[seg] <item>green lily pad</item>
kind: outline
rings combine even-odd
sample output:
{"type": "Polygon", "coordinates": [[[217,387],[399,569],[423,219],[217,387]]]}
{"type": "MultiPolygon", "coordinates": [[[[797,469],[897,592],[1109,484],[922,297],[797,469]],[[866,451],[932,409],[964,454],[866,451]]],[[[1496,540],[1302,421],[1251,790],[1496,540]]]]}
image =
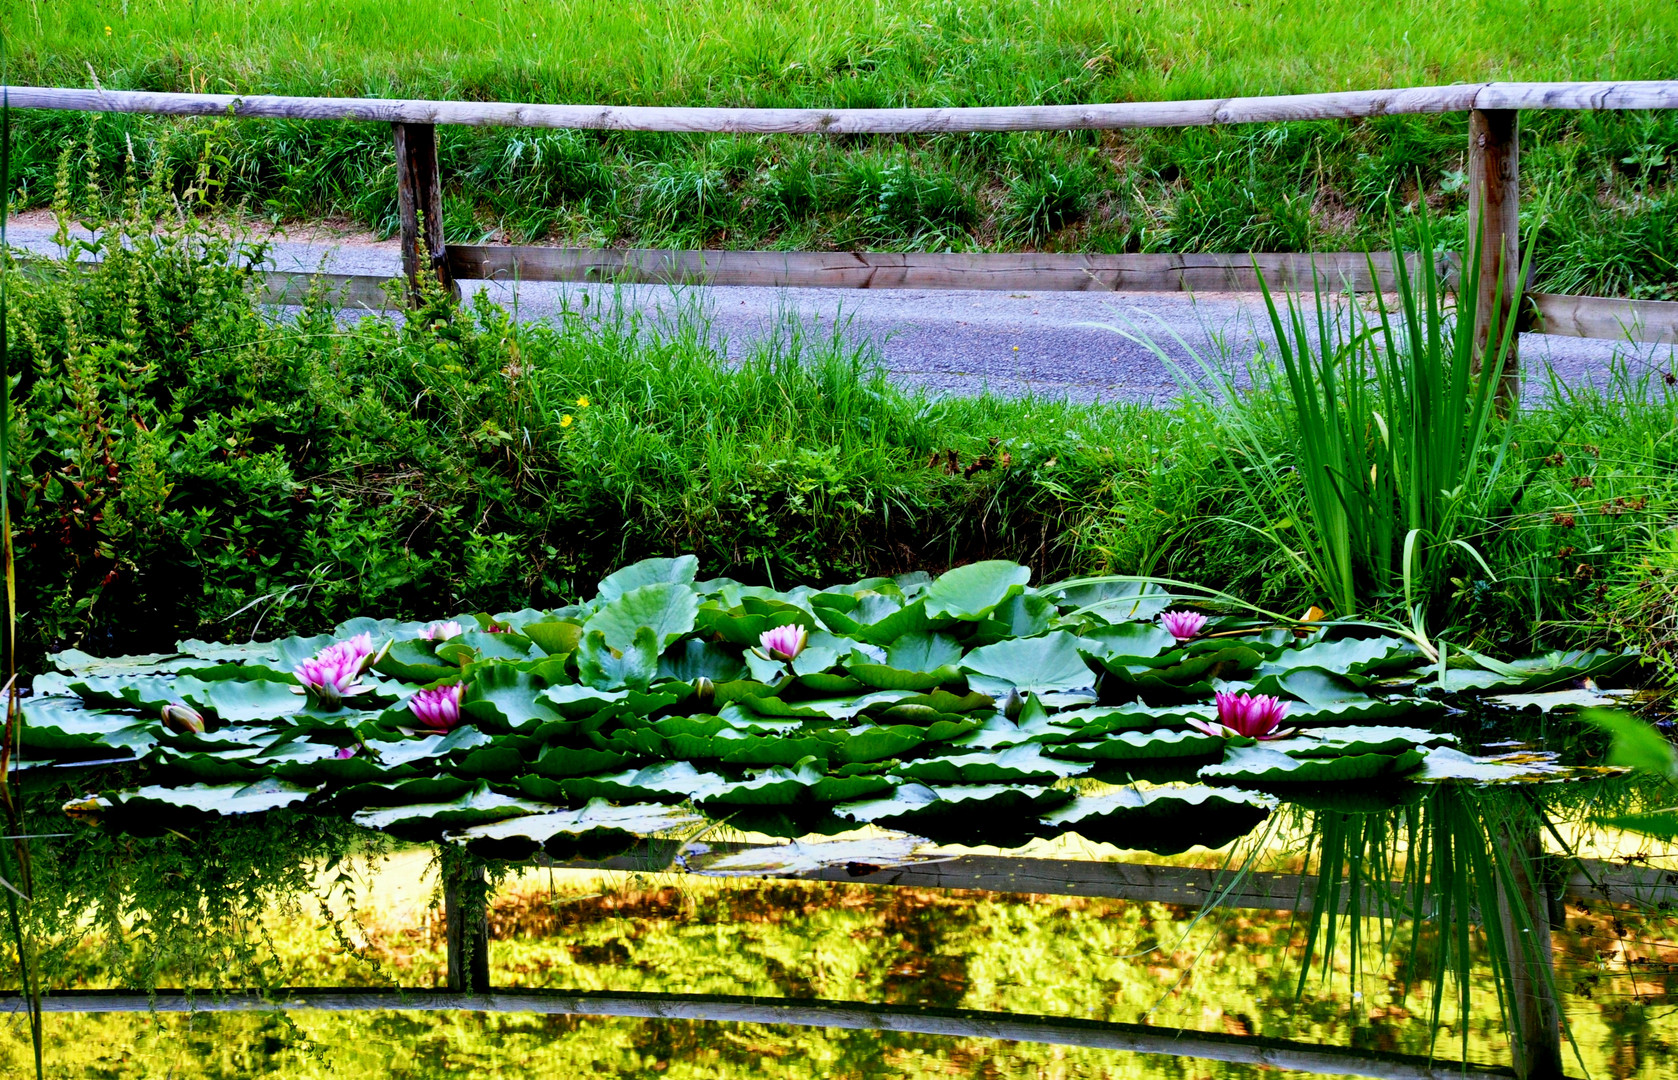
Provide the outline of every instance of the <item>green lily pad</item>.
{"type": "Polygon", "coordinates": [[[663,655],[659,665],[659,677],[679,680],[690,683],[700,678],[710,679],[714,683],[724,683],[744,678],[747,672],[746,666],[736,654],[714,643],[691,637],[663,655]]]}
{"type": "Polygon", "coordinates": [[[1112,625],[1092,627],[1081,635],[1086,642],[1094,642],[1099,647],[1088,650],[1091,658],[1111,660],[1118,663],[1127,663],[1154,658],[1178,648],[1178,642],[1172,634],[1157,623],[1149,622],[1123,622],[1112,625]]]}
{"type": "Polygon", "coordinates": [[[1443,746],[1456,743],[1455,735],[1414,728],[1360,726],[1315,728],[1300,736],[1269,741],[1265,744],[1269,749],[1299,757],[1335,757],[1349,754],[1400,753],[1414,748],[1443,746]]]}
{"type": "Polygon", "coordinates": [[[446,663],[437,657],[434,642],[418,638],[394,641],[386,655],[376,662],[374,670],[405,682],[423,684],[431,683],[460,674],[458,664],[446,663]]]}
{"type": "Polygon", "coordinates": [[[1193,785],[1144,789],[1127,787],[1106,795],[1082,796],[1042,817],[1043,823],[1056,830],[1072,830],[1090,840],[1168,855],[1177,854],[1195,845],[1218,848],[1248,833],[1265,819],[1278,801],[1271,795],[1237,789],[1193,785]]]}
{"type": "Polygon", "coordinates": [[[266,778],[249,784],[195,784],[172,787],[153,785],[117,794],[116,799],[126,810],[149,811],[186,809],[218,815],[232,815],[266,811],[299,803],[309,797],[316,789],[293,784],[274,778],[266,778]]]}
{"type": "Polygon", "coordinates": [[[1078,761],[1112,761],[1216,756],[1223,747],[1225,739],[1192,730],[1157,730],[1153,731],[1123,731],[1092,742],[1079,741],[1051,744],[1044,751],[1052,756],[1078,761]]]}
{"type": "Polygon", "coordinates": [[[511,860],[524,859],[541,849],[558,858],[594,848],[608,850],[639,838],[690,829],[705,821],[698,815],[662,804],[611,805],[597,798],[579,809],[530,814],[466,828],[447,837],[451,841],[464,843],[470,851],[482,857],[511,860]]]}
{"type": "Polygon", "coordinates": [[[906,763],[894,770],[899,774],[927,784],[983,784],[1029,782],[1046,783],[1087,772],[1091,766],[1045,756],[1041,748],[1035,745],[1023,745],[996,752],[972,753],[920,759],[906,763]]]}
{"type": "Polygon", "coordinates": [[[24,748],[54,755],[67,754],[84,755],[101,751],[116,757],[128,753],[137,757],[144,756],[157,741],[156,731],[161,726],[154,721],[142,721],[129,714],[88,710],[77,698],[28,698],[20,702],[23,721],[20,737],[24,748]]]}
{"type": "Polygon", "coordinates": [[[901,671],[926,673],[941,672],[958,663],[962,656],[962,646],[951,636],[939,633],[915,632],[902,635],[892,642],[887,650],[884,666],[901,671]]]}
{"type": "Polygon", "coordinates": [[[922,594],[927,616],[932,619],[947,618],[975,620],[983,617],[1011,597],[1020,593],[1030,578],[1030,568],[1002,560],[987,560],[955,568],[938,577],[922,594]]]}
{"type": "Polygon", "coordinates": [[[552,746],[543,751],[530,765],[531,771],[538,775],[551,778],[563,778],[592,775],[620,769],[634,759],[627,754],[584,747],[552,746]]]}
{"type": "Polygon", "coordinates": [[[833,809],[834,815],[847,820],[871,823],[892,823],[919,828],[929,822],[960,818],[981,822],[1001,816],[1031,819],[1071,800],[1071,794],[1060,789],[1003,785],[962,785],[931,787],[916,783],[906,783],[897,788],[891,797],[838,804],[833,809]]]}
{"type": "Polygon", "coordinates": [[[614,572],[598,584],[597,596],[602,603],[611,603],[627,593],[649,585],[664,584],[691,585],[696,578],[698,561],[694,555],[684,555],[673,558],[654,558],[646,559],[614,572]]]}
{"type": "Polygon", "coordinates": [[[582,638],[582,626],[574,622],[558,620],[528,623],[521,626],[521,632],[549,655],[557,655],[575,651],[582,638]]]}
{"type": "Polygon", "coordinates": [[[562,715],[548,704],[544,686],[530,674],[510,664],[494,664],[475,668],[461,696],[461,713],[490,730],[525,730],[540,724],[562,721],[562,715]]]}
{"type": "Polygon", "coordinates": [[[687,583],[661,582],[629,590],[599,609],[583,625],[584,636],[597,632],[602,633],[606,645],[621,654],[636,645],[639,632],[648,628],[652,630],[656,653],[661,653],[671,643],[694,629],[699,607],[698,597],[687,583]]]}
{"type": "Polygon", "coordinates": [[[602,690],[627,689],[646,691],[657,676],[660,650],[658,631],[651,627],[643,626],[635,629],[633,641],[623,650],[617,650],[607,642],[603,631],[595,628],[587,633],[576,655],[579,676],[582,681],[602,690]]]}
{"type": "Polygon", "coordinates": [[[429,835],[491,823],[513,817],[550,811],[552,806],[493,792],[485,785],[480,785],[451,801],[393,806],[357,811],[352,819],[357,824],[370,829],[388,830],[410,835],[429,835]]]}
{"type": "Polygon", "coordinates": [[[1261,746],[1238,746],[1228,750],[1222,763],[1204,767],[1198,772],[1201,779],[1222,783],[1340,783],[1401,776],[1416,769],[1425,759],[1425,753],[1414,749],[1395,754],[1352,754],[1328,758],[1297,757],[1261,746]]]}
{"type": "Polygon", "coordinates": [[[765,769],[748,779],[735,782],[721,782],[714,789],[695,795],[695,801],[707,809],[735,806],[781,806],[794,804],[807,798],[811,789],[824,777],[821,770],[810,765],[805,765],[795,769],[776,766],[765,769]]]}
{"type": "MultiPolygon", "coordinates": [[[[1056,631],[1041,637],[1003,641],[973,650],[961,662],[964,670],[992,681],[990,685],[970,682],[974,689],[990,692],[998,688],[995,684],[1016,689],[1022,694],[1080,690],[1093,686],[1095,677],[1080,653],[1082,639],[1066,631],[1056,631]]],[[[1006,689],[992,696],[1005,696],[1006,689]]]]}

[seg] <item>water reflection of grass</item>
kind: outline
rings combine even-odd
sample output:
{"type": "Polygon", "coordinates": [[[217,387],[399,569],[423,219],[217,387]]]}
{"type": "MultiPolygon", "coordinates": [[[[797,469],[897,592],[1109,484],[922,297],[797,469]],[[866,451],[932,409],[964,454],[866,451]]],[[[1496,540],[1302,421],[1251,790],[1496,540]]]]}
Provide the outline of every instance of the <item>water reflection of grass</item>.
{"type": "MultiPolygon", "coordinates": [[[[1156,1024],[1424,1054],[1430,1041],[1431,972],[1422,967],[1371,968],[1350,985],[1351,955],[1343,944],[1331,960],[1337,978],[1293,997],[1306,924],[1287,912],[1235,911],[1204,921],[1184,940],[1192,909],[1160,904],[789,883],[746,883],[640,876],[534,872],[509,883],[492,912],[494,979],[499,986],[811,997],[998,1010],[1156,1024]]],[[[479,1069],[510,1077],[546,1075],[847,1076],[1028,1075],[1172,1077],[1257,1077],[1254,1068],[1020,1044],[733,1025],[505,1016],[367,1014],[352,1016],[297,1012],[283,1020],[253,1016],[48,1019],[49,1059],[65,1075],[178,1075],[299,1077],[390,1074],[419,1077],[479,1069]]],[[[1626,958],[1671,955],[1670,924],[1628,912],[1570,911],[1561,984],[1592,1075],[1654,1080],[1678,1066],[1678,1026],[1664,1014],[1665,974],[1635,963],[1638,997],[1612,968],[1619,942],[1640,942],[1626,958]]],[[[421,986],[442,981],[441,919],[423,908],[417,855],[395,860],[392,887],[363,893],[364,950],[388,979],[421,986]]],[[[273,918],[268,927],[290,984],[381,984],[373,966],[346,958],[331,933],[307,919],[273,918]]],[[[1468,1037],[1471,1059],[1491,1064],[1508,1052],[1495,994],[1483,965],[1473,984],[1468,1037]]],[[[0,1052],[8,1066],[22,1062],[28,1039],[14,1023],[0,1052]]],[[[1398,928],[1394,958],[1408,957],[1408,928],[1398,928]]],[[[1443,1050],[1459,1033],[1449,1025],[1443,1050]]]]}

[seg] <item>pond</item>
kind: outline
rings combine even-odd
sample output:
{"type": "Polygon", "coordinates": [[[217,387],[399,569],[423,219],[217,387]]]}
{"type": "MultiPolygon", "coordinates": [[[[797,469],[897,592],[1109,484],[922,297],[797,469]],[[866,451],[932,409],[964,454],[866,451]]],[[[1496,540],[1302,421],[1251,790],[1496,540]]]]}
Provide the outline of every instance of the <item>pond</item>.
{"type": "MultiPolygon", "coordinates": [[[[22,792],[34,881],[25,937],[43,992],[42,1049],[49,1076],[602,1073],[606,1075],[1055,1076],[1462,1075],[1666,1076],[1678,1061],[1667,981],[1678,944],[1669,912],[1678,894],[1658,811],[1672,802],[1668,780],[1603,764],[1606,740],[1577,710],[1625,701],[1633,657],[1596,651],[1505,661],[1449,654],[1398,627],[1269,616],[1130,580],[1033,587],[1012,563],[787,592],[695,579],[692,559],[630,566],[584,605],[409,623],[358,619],[317,637],[234,645],[192,642],[142,658],[58,654],[59,671],[35,677],[12,784],[22,792]]],[[[21,1002],[12,1000],[7,1074],[26,1075],[34,1051],[21,1002]]]]}

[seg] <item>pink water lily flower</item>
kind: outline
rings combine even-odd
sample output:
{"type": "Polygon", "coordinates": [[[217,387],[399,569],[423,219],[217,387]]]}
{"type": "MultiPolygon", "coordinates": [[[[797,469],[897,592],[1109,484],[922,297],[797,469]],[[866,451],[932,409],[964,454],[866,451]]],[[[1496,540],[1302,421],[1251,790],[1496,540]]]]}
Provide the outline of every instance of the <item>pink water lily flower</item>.
{"type": "Polygon", "coordinates": [[[771,660],[790,661],[796,658],[805,648],[809,632],[801,625],[788,625],[773,628],[764,632],[760,639],[760,646],[771,660]]]}
{"type": "Polygon", "coordinates": [[[1207,622],[1207,617],[1199,613],[1183,611],[1164,612],[1161,617],[1161,624],[1179,643],[1188,641],[1199,635],[1207,622]]]}
{"type": "Polygon", "coordinates": [[[425,640],[434,641],[444,641],[461,635],[463,631],[461,624],[456,621],[451,620],[433,622],[420,631],[420,637],[425,640]]]}
{"type": "Polygon", "coordinates": [[[408,707],[416,718],[420,726],[432,731],[445,733],[451,731],[461,723],[460,703],[464,684],[456,683],[444,686],[420,690],[408,699],[408,707]]]}
{"type": "Polygon", "coordinates": [[[305,690],[324,707],[334,708],[342,704],[344,698],[360,693],[365,689],[357,684],[357,680],[375,660],[370,634],[364,633],[347,640],[330,645],[297,666],[294,673],[305,690]]]}
{"type": "Polygon", "coordinates": [[[359,748],[354,746],[349,746],[337,749],[334,754],[335,759],[343,760],[355,757],[359,748]]]}
{"type": "Polygon", "coordinates": [[[1280,730],[1279,726],[1288,710],[1290,704],[1270,695],[1255,695],[1218,692],[1215,696],[1218,720],[1213,723],[1192,719],[1186,720],[1189,725],[1207,734],[1228,737],[1245,737],[1263,741],[1277,739],[1293,734],[1297,729],[1280,730]]]}

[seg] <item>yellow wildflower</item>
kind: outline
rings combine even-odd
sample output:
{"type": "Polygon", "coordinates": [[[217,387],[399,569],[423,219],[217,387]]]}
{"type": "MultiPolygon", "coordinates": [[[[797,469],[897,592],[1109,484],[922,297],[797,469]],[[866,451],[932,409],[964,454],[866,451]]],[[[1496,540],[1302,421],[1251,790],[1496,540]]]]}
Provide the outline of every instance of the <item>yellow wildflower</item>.
{"type": "Polygon", "coordinates": [[[573,422],[573,416],[569,414],[561,416],[560,423],[561,428],[567,428],[571,426],[573,422]]]}
{"type": "Polygon", "coordinates": [[[589,407],[590,403],[589,399],[585,396],[580,396],[576,402],[577,407],[581,408],[585,408],[589,407]]]}

